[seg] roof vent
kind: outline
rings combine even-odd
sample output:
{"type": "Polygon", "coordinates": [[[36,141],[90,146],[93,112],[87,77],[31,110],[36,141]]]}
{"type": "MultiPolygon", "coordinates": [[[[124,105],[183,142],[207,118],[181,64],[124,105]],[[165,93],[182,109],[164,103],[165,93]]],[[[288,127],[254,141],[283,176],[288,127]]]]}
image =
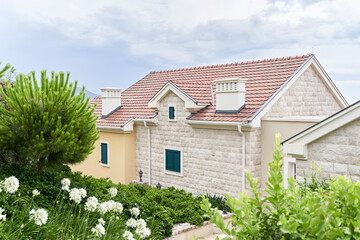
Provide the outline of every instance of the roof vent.
{"type": "Polygon", "coordinates": [[[108,115],[121,106],[121,88],[113,88],[107,87],[109,88],[103,88],[101,89],[102,95],[102,114],[103,116],[107,116],[108,115]]]}
{"type": "Polygon", "coordinates": [[[230,78],[232,79],[227,79],[215,80],[216,86],[216,110],[218,113],[225,112],[236,112],[240,110],[245,104],[245,84],[248,79],[236,78],[230,78]]]}

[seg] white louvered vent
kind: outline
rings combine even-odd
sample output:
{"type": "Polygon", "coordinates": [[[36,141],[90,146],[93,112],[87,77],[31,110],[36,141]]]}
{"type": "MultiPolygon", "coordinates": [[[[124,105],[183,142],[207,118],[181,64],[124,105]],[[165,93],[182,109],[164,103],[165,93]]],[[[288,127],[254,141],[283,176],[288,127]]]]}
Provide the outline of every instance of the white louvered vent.
{"type": "Polygon", "coordinates": [[[233,78],[229,79],[225,79],[215,80],[216,86],[216,110],[219,111],[235,111],[240,109],[245,103],[245,91],[246,93],[245,87],[246,79],[236,78],[233,78]]]}
{"type": "Polygon", "coordinates": [[[108,87],[110,88],[103,88],[101,89],[102,95],[102,115],[107,115],[113,111],[117,108],[121,106],[121,88],[112,88],[108,87]]]}

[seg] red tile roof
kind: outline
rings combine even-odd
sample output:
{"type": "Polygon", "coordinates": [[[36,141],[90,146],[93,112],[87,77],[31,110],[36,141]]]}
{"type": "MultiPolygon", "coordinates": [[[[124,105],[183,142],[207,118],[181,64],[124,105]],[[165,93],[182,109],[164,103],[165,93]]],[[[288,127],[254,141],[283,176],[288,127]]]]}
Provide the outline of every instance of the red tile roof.
{"type": "MultiPolygon", "coordinates": [[[[124,91],[121,96],[122,107],[106,118],[97,120],[97,125],[102,126],[122,126],[133,118],[152,118],[156,112],[148,107],[148,102],[169,80],[199,103],[206,103],[211,105],[192,116],[188,119],[194,120],[213,121],[224,121],[243,122],[248,121],[251,116],[290,78],[311,55],[300,56],[247,62],[212,66],[163,71],[151,72],[146,76],[124,91]],[[214,80],[226,78],[243,78],[247,79],[246,86],[246,98],[245,107],[238,114],[216,114],[216,102],[215,85],[214,80]],[[211,106],[212,99],[211,92],[211,84],[213,91],[215,104],[211,106]]],[[[91,101],[98,104],[95,113],[101,117],[101,98],[97,97],[91,101]]]]}

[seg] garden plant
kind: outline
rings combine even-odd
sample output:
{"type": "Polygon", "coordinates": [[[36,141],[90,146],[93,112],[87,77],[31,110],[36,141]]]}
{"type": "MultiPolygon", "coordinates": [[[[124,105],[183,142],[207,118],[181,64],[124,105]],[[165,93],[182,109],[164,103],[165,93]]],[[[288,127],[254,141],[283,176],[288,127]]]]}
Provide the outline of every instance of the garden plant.
{"type": "Polygon", "coordinates": [[[275,150],[273,156],[273,162],[269,163],[269,177],[267,182],[266,197],[261,197],[258,188],[258,181],[250,175],[249,171],[246,172],[247,180],[250,185],[251,193],[239,193],[239,197],[235,198],[228,195],[226,203],[232,210],[234,214],[228,224],[225,226],[222,216],[218,213],[216,209],[212,209],[208,199],[204,196],[203,198],[202,207],[207,213],[211,219],[210,221],[218,227],[226,237],[221,239],[319,239],[324,239],[328,240],[335,239],[360,239],[360,210],[359,206],[360,198],[360,181],[355,183],[350,179],[343,176],[337,178],[329,179],[326,184],[324,181],[315,179],[316,174],[312,174],[312,179],[310,183],[299,183],[293,178],[288,179],[290,185],[286,190],[283,185],[282,168],[283,165],[280,140],[280,135],[277,133],[275,150]]]}
{"type": "Polygon", "coordinates": [[[199,200],[183,190],[173,188],[161,189],[134,184],[125,185],[121,184],[115,184],[106,179],[98,179],[72,172],[68,166],[61,166],[56,169],[49,169],[41,173],[37,172],[37,163],[22,164],[17,162],[9,164],[2,161],[0,165],[0,209],[0,239],[113,239],[162,239],[171,235],[173,224],[188,222],[199,225],[203,223],[205,212],[201,209],[199,200]]]}
{"type": "Polygon", "coordinates": [[[75,84],[69,83],[69,73],[66,74],[62,72],[56,74],[52,72],[50,80],[46,74],[46,71],[41,71],[41,83],[40,87],[33,71],[30,75],[20,74],[12,84],[9,80],[5,81],[5,86],[0,88],[1,103],[0,106],[0,151],[14,155],[17,158],[24,162],[37,162],[38,166],[38,171],[42,172],[45,167],[51,167],[65,163],[75,163],[83,161],[89,153],[93,150],[95,141],[98,139],[98,132],[96,128],[96,115],[93,114],[95,108],[89,104],[89,98],[85,97],[84,86],[80,93],[76,95],[77,81],[75,84]]]}

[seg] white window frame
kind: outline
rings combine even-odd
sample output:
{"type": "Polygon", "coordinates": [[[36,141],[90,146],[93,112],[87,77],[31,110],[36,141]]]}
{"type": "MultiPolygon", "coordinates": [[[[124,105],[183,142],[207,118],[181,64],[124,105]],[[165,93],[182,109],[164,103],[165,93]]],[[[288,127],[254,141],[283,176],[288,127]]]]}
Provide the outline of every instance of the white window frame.
{"type": "Polygon", "coordinates": [[[164,158],[164,173],[167,174],[177,176],[183,177],[183,149],[181,148],[169,146],[165,147],[164,148],[164,152],[163,150],[164,158]],[[172,171],[166,170],[166,149],[169,150],[173,150],[180,151],[180,173],[172,171]]]}
{"type": "Polygon", "coordinates": [[[177,109],[176,104],[170,103],[168,104],[167,113],[168,121],[172,122],[176,122],[177,121],[176,112],[177,114],[177,109]],[[169,109],[170,107],[174,107],[174,119],[170,119],[169,116],[169,109]]]}
{"type": "Polygon", "coordinates": [[[296,167],[296,158],[286,157],[284,157],[284,168],[283,183],[285,188],[288,188],[288,178],[293,177],[295,178],[296,176],[294,175],[296,167]],[[289,175],[289,170],[292,170],[290,174],[289,175]]]}
{"type": "Polygon", "coordinates": [[[100,161],[99,161],[101,165],[101,166],[106,167],[110,167],[110,160],[109,149],[110,147],[109,142],[105,141],[101,141],[100,144],[100,161]],[[101,143],[106,143],[107,145],[107,159],[108,157],[107,161],[107,164],[103,164],[101,160],[102,151],[101,147],[101,143]]]}

